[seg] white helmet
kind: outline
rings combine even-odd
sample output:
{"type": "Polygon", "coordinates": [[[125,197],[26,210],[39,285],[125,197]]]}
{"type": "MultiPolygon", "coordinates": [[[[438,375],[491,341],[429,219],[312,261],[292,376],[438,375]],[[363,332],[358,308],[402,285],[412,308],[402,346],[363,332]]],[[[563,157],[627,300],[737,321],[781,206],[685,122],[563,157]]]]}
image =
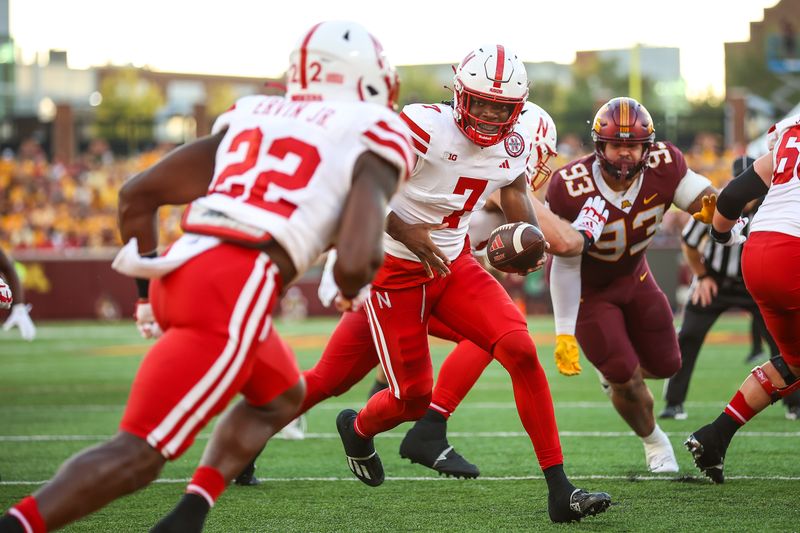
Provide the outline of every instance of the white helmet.
{"type": "Polygon", "coordinates": [[[547,164],[550,158],[557,156],[557,132],[555,124],[550,115],[541,107],[531,102],[526,102],[520,115],[519,120],[520,124],[527,129],[532,139],[533,147],[527,169],[532,189],[537,190],[546,183],[553,171],[547,164]]]}
{"type": "Polygon", "coordinates": [[[313,26],[297,43],[290,55],[290,65],[287,75],[287,96],[293,100],[350,100],[370,102],[394,107],[399,83],[396,72],[385,56],[381,44],[360,24],[350,21],[325,21],[313,26]]]}
{"type": "Polygon", "coordinates": [[[528,79],[524,65],[513,52],[499,44],[479,47],[468,54],[457,67],[454,78],[454,116],[457,123],[467,137],[473,142],[481,146],[490,146],[498,143],[511,133],[528,95],[528,79]],[[470,113],[472,104],[475,99],[483,100],[496,104],[507,104],[507,119],[495,121],[481,120],[470,113]]]}

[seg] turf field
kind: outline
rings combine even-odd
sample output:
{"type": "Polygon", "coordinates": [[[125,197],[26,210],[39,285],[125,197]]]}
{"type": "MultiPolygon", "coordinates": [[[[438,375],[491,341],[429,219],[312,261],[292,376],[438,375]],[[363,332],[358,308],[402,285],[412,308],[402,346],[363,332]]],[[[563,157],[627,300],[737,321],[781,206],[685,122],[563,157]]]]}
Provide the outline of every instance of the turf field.
{"type": "MultiPolygon", "coordinates": [[[[273,440],[259,461],[260,487],[230,487],[209,515],[206,532],[269,531],[548,531],[552,530],[625,531],[797,531],[800,515],[797,499],[800,494],[800,421],[786,421],[783,408],[775,405],[742,429],[730,448],[726,465],[727,483],[717,487],[699,476],[681,444],[689,432],[717,415],[749,370],[743,361],[748,349],[747,318],[733,315],[718,322],[701,354],[686,406],[689,420],[662,422],[676,450],[682,471],[679,476],[648,474],[642,446],[612,409],[588,362],[581,376],[569,378],[558,375],[552,362],[552,319],[535,317],[529,322],[553,390],[568,472],[579,487],[610,492],[615,504],[604,514],[575,525],[552,525],[547,518],[545,485],[535,461],[532,446],[516,415],[507,373],[493,362],[450,422],[450,440],[462,454],[480,466],[482,475],[478,480],[443,479],[427,469],[400,459],[397,449],[408,424],[376,439],[388,480],[372,489],[350,477],[333,421],[341,408],[362,406],[369,383],[365,381],[345,395],[322,404],[308,414],[308,437],[302,441],[273,440]]],[[[40,324],[36,342],[22,342],[15,333],[0,333],[0,511],[32,491],[70,455],[113,434],[125,402],[129,384],[148,343],[139,339],[132,322],[110,324],[86,323],[40,324]]],[[[144,532],[175,504],[195,466],[208,434],[206,430],[192,449],[178,461],[166,467],[159,482],[66,529],[77,532],[144,532]]],[[[280,324],[278,328],[294,348],[303,369],[313,365],[334,323],[326,319],[280,324]]],[[[434,363],[437,367],[452,345],[433,341],[434,363]]],[[[662,407],[660,382],[653,383],[657,412],[662,407]]]]}

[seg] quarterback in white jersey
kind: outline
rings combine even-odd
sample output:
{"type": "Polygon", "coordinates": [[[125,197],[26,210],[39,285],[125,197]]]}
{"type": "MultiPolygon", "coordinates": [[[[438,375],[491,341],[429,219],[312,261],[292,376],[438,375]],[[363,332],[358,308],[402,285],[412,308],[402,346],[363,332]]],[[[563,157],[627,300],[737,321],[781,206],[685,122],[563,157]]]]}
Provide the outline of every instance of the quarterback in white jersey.
{"type": "MultiPolygon", "coordinates": [[[[713,422],[702,427],[689,436],[685,444],[693,456],[697,467],[715,483],[724,482],[723,465],[727,449],[736,431],[768,406],[800,389],[800,257],[800,116],[792,116],[774,125],[768,133],[770,152],[762,156],[726,186],[720,194],[713,217],[711,237],[722,244],[742,243],[745,239],[741,232],[748,220],[739,218],[746,203],[765,194],[766,198],[756,214],[742,253],[742,271],[746,286],[761,310],[767,327],[781,353],[753,369],[721,414],[713,422]]],[[[713,197],[706,199],[713,205],[713,197]]]]}
{"type": "MultiPolygon", "coordinates": [[[[526,170],[532,138],[516,123],[528,95],[527,75],[522,61],[502,45],[486,45],[469,53],[455,70],[453,107],[442,104],[406,106],[400,116],[409,127],[418,161],[410,179],[391,201],[387,224],[384,262],[372,283],[372,293],[360,313],[345,313],[321,359],[336,360],[351,369],[363,368],[358,359],[376,352],[388,381],[388,388],[375,394],[359,412],[347,408],[336,419],[351,472],[363,482],[373,487],[384,482],[383,468],[374,446],[373,437],[402,423],[425,416],[432,399],[433,375],[427,336],[433,318],[497,359],[510,373],[519,412],[549,486],[548,510],[551,520],[561,523],[604,511],[610,503],[609,495],[576,489],[567,479],[546,376],[537,358],[526,320],[504,289],[471,255],[466,232],[473,212],[482,208],[490,194],[499,189],[501,206],[509,222],[523,221],[539,225],[528,195],[526,170]],[[372,334],[375,349],[370,353],[358,354],[352,349],[372,334]],[[433,274],[430,269],[437,251],[443,256],[433,274]]],[[[337,384],[321,383],[327,391],[337,390],[337,384]]],[[[539,263],[528,265],[523,274],[541,267],[539,263]]],[[[319,392],[309,390],[309,397],[319,392]]]]}
{"type": "MultiPolygon", "coordinates": [[[[178,149],[127,182],[120,192],[120,230],[127,245],[114,264],[121,271],[153,279],[149,301],[137,308],[137,319],[144,317],[145,305],[164,333],[149,350],[136,375],[117,436],[68,460],[55,477],[0,518],[0,531],[56,529],[154,481],[167,460],[178,458],[193,442],[198,432],[240,392],[243,397],[218,423],[182,500],[150,531],[201,531],[206,514],[225,488],[276,431],[293,417],[305,394],[295,360],[286,349],[270,349],[271,313],[280,293],[323,249],[336,242],[339,255],[333,272],[344,301],[353,298],[369,282],[382,258],[382,230],[388,200],[413,163],[412,149],[401,120],[391,111],[398,81],[377,40],[356,22],[336,21],[316,24],[300,39],[291,55],[286,98],[258,96],[242,98],[216,122],[213,133],[178,149]],[[139,259],[138,254],[155,255],[158,206],[194,202],[185,216],[184,227],[193,233],[181,239],[163,259],[139,259]]],[[[148,296],[145,283],[140,283],[142,299],[148,296]]]]}

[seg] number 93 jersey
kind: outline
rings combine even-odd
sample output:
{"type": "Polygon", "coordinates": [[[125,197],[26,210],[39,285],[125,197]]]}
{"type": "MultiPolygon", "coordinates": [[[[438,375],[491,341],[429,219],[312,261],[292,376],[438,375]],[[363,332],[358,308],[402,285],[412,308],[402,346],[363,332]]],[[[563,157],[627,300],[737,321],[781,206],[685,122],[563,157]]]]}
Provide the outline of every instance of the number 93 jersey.
{"type": "Polygon", "coordinates": [[[581,264],[582,284],[598,287],[604,286],[617,277],[635,274],[643,265],[645,251],[659,227],[665,212],[673,202],[685,211],[692,202],[710,183],[706,178],[688,169],[683,154],[670,143],[658,142],[651,149],[648,163],[629,189],[623,192],[614,192],[606,183],[601,173],[599,162],[595,153],[572,162],[554,173],[547,190],[547,206],[556,214],[568,220],[576,218],[586,199],[599,193],[606,199],[609,215],[601,236],[584,255],[581,264]]]}
{"type": "MultiPolygon", "coordinates": [[[[488,197],[497,189],[508,185],[525,172],[531,149],[531,139],[525,128],[518,125],[502,142],[483,148],[468,139],[455,122],[452,108],[444,104],[412,104],[404,107],[400,116],[408,126],[418,159],[411,178],[393,198],[390,204],[392,210],[406,223],[422,223],[447,224],[447,228],[431,232],[431,239],[451,261],[463,251],[471,214],[483,207],[488,197]]],[[[401,243],[385,234],[384,243],[387,254],[404,259],[419,262],[418,258],[401,243]]]]}
{"type": "Polygon", "coordinates": [[[258,95],[241,98],[215,121],[213,133],[227,130],[216,152],[214,175],[206,195],[192,203],[184,216],[183,226],[186,231],[207,234],[238,242],[257,243],[274,239],[287,251],[300,275],[332,242],[345,201],[350,191],[355,163],[364,152],[371,151],[399,168],[400,181],[406,179],[415,160],[407,129],[396,113],[386,107],[371,103],[332,101],[291,101],[282,97],[258,95]]]}

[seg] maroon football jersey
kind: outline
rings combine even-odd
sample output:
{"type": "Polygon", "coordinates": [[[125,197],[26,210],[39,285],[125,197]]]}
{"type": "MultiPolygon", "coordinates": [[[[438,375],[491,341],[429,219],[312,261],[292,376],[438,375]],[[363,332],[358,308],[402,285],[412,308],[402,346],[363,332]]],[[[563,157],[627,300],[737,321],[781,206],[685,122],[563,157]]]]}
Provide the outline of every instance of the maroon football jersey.
{"type": "MultiPolygon", "coordinates": [[[[643,268],[645,250],[652,240],[665,212],[669,208],[678,185],[687,172],[687,166],[683,154],[671,143],[657,142],[651,150],[648,165],[644,167],[641,188],[636,196],[623,201],[620,207],[607,203],[609,217],[601,236],[582,258],[581,272],[583,286],[604,287],[613,279],[634,274],[643,268]]],[[[596,180],[601,180],[599,166],[595,165],[596,157],[595,153],[570,163],[554,173],[548,188],[547,197],[549,208],[556,214],[570,221],[576,218],[586,199],[601,193],[596,180]]]]}

